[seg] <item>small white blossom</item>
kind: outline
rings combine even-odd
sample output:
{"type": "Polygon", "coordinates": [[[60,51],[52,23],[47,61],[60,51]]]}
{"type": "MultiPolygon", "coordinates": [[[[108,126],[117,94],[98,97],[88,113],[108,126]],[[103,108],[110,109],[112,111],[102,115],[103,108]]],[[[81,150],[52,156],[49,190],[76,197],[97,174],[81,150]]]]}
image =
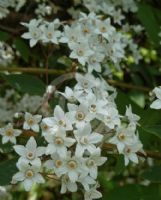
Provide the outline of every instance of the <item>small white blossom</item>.
{"type": "Polygon", "coordinates": [[[155,87],[153,91],[153,92],[156,96],[157,98],[150,106],[151,108],[156,109],[161,109],[161,87],[155,87]]]}
{"type": "Polygon", "coordinates": [[[39,172],[40,172],[40,165],[39,167],[37,166],[31,166],[27,163],[23,161],[24,162],[19,162],[17,163],[17,167],[19,170],[19,172],[14,175],[12,179],[13,182],[20,182],[18,181],[22,182],[26,191],[29,191],[34,184],[37,183],[43,183],[45,182],[42,176],[39,172]]]}
{"type": "Polygon", "coordinates": [[[2,135],[2,143],[4,144],[10,141],[11,143],[16,144],[16,137],[17,137],[23,132],[21,131],[22,130],[14,129],[12,124],[10,123],[4,127],[0,129],[0,135],[2,135]]]}
{"type": "Polygon", "coordinates": [[[89,200],[98,199],[102,197],[102,194],[98,191],[96,190],[97,186],[98,185],[95,186],[90,188],[89,190],[85,191],[84,196],[84,200],[89,200]]]}
{"type": "Polygon", "coordinates": [[[66,157],[67,155],[67,147],[71,147],[75,142],[75,139],[68,137],[66,137],[66,134],[64,130],[60,130],[54,134],[50,134],[45,136],[45,138],[49,144],[48,145],[46,148],[46,152],[47,156],[49,154],[57,153],[60,157],[66,157]]]}
{"type": "Polygon", "coordinates": [[[24,161],[36,166],[41,166],[41,161],[39,157],[43,155],[44,153],[45,155],[45,147],[37,147],[37,144],[34,138],[35,137],[31,137],[28,141],[26,145],[27,146],[19,145],[15,145],[14,147],[14,151],[15,149],[16,153],[20,155],[19,162],[23,162],[24,161]]]}
{"type": "Polygon", "coordinates": [[[22,38],[29,39],[30,41],[30,47],[31,47],[35,46],[37,42],[41,39],[42,35],[42,32],[40,28],[38,27],[40,23],[40,20],[33,19],[28,23],[30,24],[24,23],[21,24],[25,26],[28,28],[29,28],[29,32],[25,33],[21,36],[22,38]]]}
{"type": "Polygon", "coordinates": [[[88,152],[93,153],[96,151],[96,147],[95,145],[99,143],[99,141],[100,143],[103,137],[101,134],[92,132],[91,126],[90,124],[86,124],[84,128],[80,129],[79,129],[76,131],[74,131],[74,134],[77,141],[77,147],[76,145],[75,155],[81,157],[85,151],[86,150],[88,150],[88,152]]]}
{"type": "Polygon", "coordinates": [[[42,117],[41,115],[33,115],[27,112],[25,114],[25,121],[23,125],[23,128],[26,130],[30,130],[30,129],[36,132],[39,132],[39,122],[41,121],[42,117]]]}

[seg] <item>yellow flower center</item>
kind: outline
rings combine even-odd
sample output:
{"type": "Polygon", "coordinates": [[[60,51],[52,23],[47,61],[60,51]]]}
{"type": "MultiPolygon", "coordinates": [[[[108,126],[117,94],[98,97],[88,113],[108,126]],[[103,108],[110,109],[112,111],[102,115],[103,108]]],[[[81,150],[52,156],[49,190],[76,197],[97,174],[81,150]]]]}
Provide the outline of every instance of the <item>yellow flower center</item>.
{"type": "Polygon", "coordinates": [[[66,127],[66,123],[62,120],[58,120],[60,121],[58,122],[60,126],[62,126],[66,127]]]}
{"type": "Polygon", "coordinates": [[[28,152],[27,154],[27,158],[30,160],[33,160],[34,158],[34,154],[32,152],[28,152]]]}
{"type": "Polygon", "coordinates": [[[10,137],[14,135],[13,129],[10,129],[6,130],[6,134],[5,132],[6,136],[8,136],[10,137]]]}
{"type": "Polygon", "coordinates": [[[64,140],[60,137],[56,137],[54,141],[55,144],[60,145],[64,144],[64,140]]]}
{"type": "Polygon", "coordinates": [[[90,109],[92,112],[96,112],[96,105],[94,104],[93,103],[90,107],[90,109]]]}
{"type": "Polygon", "coordinates": [[[27,178],[29,178],[33,177],[34,173],[32,170],[27,170],[25,174],[27,178]]]}
{"type": "Polygon", "coordinates": [[[82,111],[78,111],[76,114],[76,119],[80,121],[84,120],[85,116],[85,115],[82,111]]]}
{"type": "Polygon", "coordinates": [[[83,56],[84,54],[83,50],[82,49],[78,49],[77,52],[77,53],[79,56],[83,56]]]}
{"type": "Polygon", "coordinates": [[[34,124],[34,121],[31,117],[27,122],[30,126],[34,124]]]}
{"type": "Polygon", "coordinates": [[[103,28],[102,26],[100,30],[103,34],[104,33],[108,30],[105,29],[107,28],[103,26],[103,28]]]}
{"type": "Polygon", "coordinates": [[[125,134],[123,133],[119,133],[118,138],[118,139],[122,141],[125,140],[125,134]]]}
{"type": "Polygon", "coordinates": [[[47,37],[50,38],[52,37],[52,33],[50,32],[48,32],[47,37]]]}
{"type": "Polygon", "coordinates": [[[80,141],[81,144],[88,144],[88,138],[84,136],[83,136],[80,141]]]}
{"type": "Polygon", "coordinates": [[[77,167],[77,162],[72,160],[68,162],[68,167],[71,169],[76,169],[77,167]]]}
{"type": "Polygon", "coordinates": [[[91,159],[92,160],[88,160],[87,162],[87,166],[91,167],[95,165],[95,161],[91,159]]]}
{"type": "Polygon", "coordinates": [[[55,163],[55,165],[58,169],[61,165],[62,167],[62,161],[60,160],[56,160],[55,163]]]}

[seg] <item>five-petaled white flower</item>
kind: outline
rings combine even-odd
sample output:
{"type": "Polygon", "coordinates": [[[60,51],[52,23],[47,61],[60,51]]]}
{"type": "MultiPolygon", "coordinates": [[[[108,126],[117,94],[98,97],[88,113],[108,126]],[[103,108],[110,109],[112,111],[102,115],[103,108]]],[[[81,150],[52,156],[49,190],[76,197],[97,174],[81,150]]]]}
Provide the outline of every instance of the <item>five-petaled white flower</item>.
{"type": "Polygon", "coordinates": [[[41,168],[39,167],[41,166],[33,166],[35,165],[30,166],[27,162],[23,161],[24,162],[18,162],[17,165],[18,170],[19,168],[19,172],[18,172],[13,176],[12,181],[12,182],[16,183],[14,182],[20,182],[18,181],[22,182],[26,191],[29,191],[34,184],[37,183],[43,183],[45,182],[44,179],[40,173],[39,173],[41,168]]]}
{"type": "Polygon", "coordinates": [[[161,109],[161,87],[155,87],[153,91],[153,92],[156,96],[157,98],[150,106],[151,108],[156,109],[161,109]]]}
{"type": "Polygon", "coordinates": [[[66,137],[66,135],[65,130],[60,130],[54,134],[49,134],[45,136],[46,141],[49,143],[47,147],[46,148],[46,152],[47,156],[49,154],[57,153],[60,157],[66,157],[67,155],[67,147],[71,147],[75,142],[75,139],[68,137],[66,137]]]}
{"type": "Polygon", "coordinates": [[[75,132],[74,130],[74,134],[77,141],[76,151],[75,152],[76,156],[77,156],[81,157],[85,151],[86,150],[88,150],[89,153],[94,153],[96,151],[96,147],[95,145],[99,143],[99,141],[100,143],[103,137],[101,134],[92,132],[91,126],[90,124],[86,124],[84,127],[84,128],[76,130],[75,132]]]}
{"type": "Polygon", "coordinates": [[[39,157],[43,155],[44,153],[45,155],[45,149],[47,148],[43,147],[37,147],[36,141],[35,141],[34,137],[30,137],[30,138],[27,143],[26,146],[20,145],[16,145],[14,146],[14,150],[20,155],[19,162],[20,162],[24,161],[36,166],[41,166],[41,161],[39,157]]]}
{"type": "Polygon", "coordinates": [[[41,115],[33,115],[27,112],[25,114],[25,121],[23,125],[23,128],[26,130],[30,130],[30,129],[36,132],[39,132],[39,122],[41,121],[42,117],[41,115]]]}
{"type": "Polygon", "coordinates": [[[14,144],[16,144],[16,137],[20,135],[22,132],[21,130],[15,129],[14,129],[12,124],[10,123],[4,127],[0,129],[0,135],[2,135],[2,142],[3,144],[9,142],[9,141],[14,144]]]}

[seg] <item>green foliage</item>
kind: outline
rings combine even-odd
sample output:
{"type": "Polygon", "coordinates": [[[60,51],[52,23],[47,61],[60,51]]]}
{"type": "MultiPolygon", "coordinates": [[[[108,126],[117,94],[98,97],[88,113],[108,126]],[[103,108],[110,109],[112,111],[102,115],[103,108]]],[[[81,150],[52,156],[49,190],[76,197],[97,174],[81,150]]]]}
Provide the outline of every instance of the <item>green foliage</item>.
{"type": "Polygon", "coordinates": [[[161,195],[159,190],[159,186],[157,185],[143,186],[136,184],[132,184],[130,185],[125,185],[121,187],[119,186],[116,187],[112,190],[107,195],[102,198],[102,200],[107,200],[105,199],[112,200],[146,200],[159,200],[161,199],[161,195]]]}
{"type": "Polygon", "coordinates": [[[10,159],[12,160],[8,160],[0,163],[0,184],[1,186],[8,185],[9,185],[11,180],[12,180],[12,176],[17,172],[16,165],[17,159],[10,159]]]}
{"type": "Polygon", "coordinates": [[[24,61],[28,62],[30,54],[30,49],[29,48],[22,39],[17,38],[17,39],[14,40],[14,43],[16,48],[20,53],[20,54],[22,57],[24,61]]]}
{"type": "Polygon", "coordinates": [[[12,74],[10,75],[3,75],[2,77],[7,81],[10,86],[23,93],[27,93],[31,95],[40,95],[40,96],[44,94],[45,90],[45,85],[40,79],[36,77],[31,75],[21,74],[12,74]]]}
{"type": "Polygon", "coordinates": [[[145,28],[151,40],[155,45],[156,46],[160,45],[159,44],[160,39],[158,35],[158,34],[160,30],[160,26],[158,22],[154,12],[153,7],[144,3],[140,3],[139,6],[138,16],[140,20],[145,28]]]}
{"type": "Polygon", "coordinates": [[[156,165],[158,166],[154,166],[146,170],[142,175],[143,178],[155,183],[161,183],[161,165],[156,165]]]}
{"type": "Polygon", "coordinates": [[[11,36],[7,33],[3,31],[0,31],[0,41],[5,41],[9,39],[10,37],[11,36]]]}

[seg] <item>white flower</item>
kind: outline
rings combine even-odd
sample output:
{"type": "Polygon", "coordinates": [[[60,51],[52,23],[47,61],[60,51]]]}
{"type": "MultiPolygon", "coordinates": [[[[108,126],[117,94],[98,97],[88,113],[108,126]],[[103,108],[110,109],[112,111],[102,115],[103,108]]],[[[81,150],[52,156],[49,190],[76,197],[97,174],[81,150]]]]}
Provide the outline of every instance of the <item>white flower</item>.
{"type": "Polygon", "coordinates": [[[52,170],[54,174],[55,173],[58,177],[61,177],[62,173],[62,171],[64,167],[65,162],[63,157],[61,157],[56,153],[51,155],[51,159],[47,160],[44,164],[44,168],[45,166],[48,170],[52,170]]]}
{"type": "Polygon", "coordinates": [[[75,132],[74,130],[74,134],[77,141],[77,147],[76,145],[75,155],[79,157],[81,157],[85,151],[86,150],[88,150],[88,152],[93,153],[96,151],[96,147],[95,145],[99,143],[99,141],[100,143],[103,137],[101,134],[97,133],[92,133],[91,125],[89,124],[88,124],[84,126],[84,128],[76,130],[75,132]]]}
{"type": "Polygon", "coordinates": [[[15,129],[14,129],[12,124],[9,123],[9,124],[4,127],[0,129],[0,135],[2,135],[2,143],[4,144],[10,141],[11,143],[16,144],[16,137],[20,135],[22,132],[21,130],[15,129]]]}
{"type": "Polygon", "coordinates": [[[77,83],[74,88],[77,90],[82,90],[87,93],[90,91],[91,91],[91,90],[95,85],[94,81],[95,81],[94,75],[93,77],[92,74],[88,73],[87,73],[83,76],[82,74],[76,73],[76,76],[75,77],[77,81],[77,83]]]}
{"type": "Polygon", "coordinates": [[[46,118],[45,122],[46,122],[47,125],[51,126],[51,123],[53,123],[53,125],[57,125],[58,127],[68,131],[68,130],[72,130],[73,129],[72,124],[73,123],[69,120],[67,115],[66,114],[59,105],[57,105],[54,110],[54,117],[50,119],[51,118],[46,118]],[[48,119],[50,120],[47,120],[48,119]]]}
{"type": "Polygon", "coordinates": [[[154,93],[158,99],[153,102],[150,106],[151,108],[156,109],[161,109],[161,87],[155,87],[153,91],[154,93]]]}
{"type": "Polygon", "coordinates": [[[121,25],[123,23],[121,21],[125,19],[125,17],[126,16],[122,15],[122,13],[121,9],[116,10],[118,11],[114,11],[113,16],[114,23],[121,25]]]}
{"type": "Polygon", "coordinates": [[[101,72],[101,62],[103,61],[104,57],[104,55],[100,53],[96,53],[92,55],[88,58],[88,72],[90,73],[94,70],[98,72],[101,72]]]}
{"type": "Polygon", "coordinates": [[[129,107],[126,107],[126,111],[125,116],[128,118],[130,125],[135,127],[138,123],[138,122],[140,119],[141,118],[137,115],[132,113],[132,108],[130,104],[129,107]]]}
{"type": "Polygon", "coordinates": [[[96,21],[96,27],[95,32],[96,34],[100,34],[102,36],[107,39],[109,39],[109,38],[113,33],[115,30],[115,29],[112,25],[111,27],[111,23],[110,18],[107,19],[103,21],[99,20],[96,21]]]}
{"type": "Polygon", "coordinates": [[[110,137],[109,142],[116,145],[119,152],[119,153],[123,153],[122,152],[125,147],[125,146],[130,145],[132,145],[137,139],[135,134],[135,130],[130,127],[124,128],[126,127],[118,127],[116,131],[117,131],[116,134],[117,135],[114,135],[111,139],[110,137]]]}
{"type": "Polygon", "coordinates": [[[18,161],[17,166],[19,170],[19,172],[14,175],[12,179],[13,182],[20,182],[18,181],[22,182],[26,191],[29,191],[33,185],[33,184],[38,183],[43,183],[45,182],[42,176],[39,172],[40,172],[40,167],[36,166],[30,166],[28,163],[24,162],[19,162],[18,161]]]}
{"type": "Polygon", "coordinates": [[[44,118],[42,121],[40,126],[41,126],[42,134],[45,138],[45,136],[51,134],[55,134],[55,131],[56,133],[59,129],[59,127],[52,122],[54,121],[53,117],[47,117],[49,118],[44,118]]]}
{"type": "Polygon", "coordinates": [[[68,137],[66,137],[66,134],[64,130],[60,130],[54,134],[50,134],[45,136],[45,138],[49,144],[48,145],[46,148],[46,152],[47,156],[49,154],[57,153],[60,157],[66,157],[67,153],[67,147],[71,147],[75,142],[75,139],[68,137]]]}
{"type": "Polygon", "coordinates": [[[41,115],[33,115],[27,112],[25,114],[25,121],[23,125],[23,128],[26,130],[30,130],[30,129],[36,132],[39,132],[39,122],[41,121],[42,117],[41,115]]]}
{"type": "Polygon", "coordinates": [[[113,107],[110,105],[105,108],[107,112],[107,114],[105,115],[100,115],[100,120],[103,121],[108,128],[113,129],[116,127],[114,126],[119,126],[120,124],[120,117],[118,111],[115,107],[113,107]]]}
{"type": "Polygon", "coordinates": [[[79,25],[77,26],[74,25],[70,27],[66,25],[65,27],[64,25],[64,33],[63,35],[59,41],[59,42],[66,43],[67,43],[70,48],[77,43],[78,43],[78,42],[82,37],[81,31],[81,27],[79,25]]]}
{"type": "Polygon", "coordinates": [[[38,27],[40,23],[40,20],[33,19],[28,23],[30,24],[24,23],[21,24],[29,28],[29,32],[23,34],[21,37],[26,39],[30,39],[30,47],[31,47],[35,46],[38,41],[41,40],[42,34],[42,32],[40,28],[38,27]]]}
{"type": "Polygon", "coordinates": [[[138,142],[130,146],[130,145],[125,147],[122,153],[124,155],[125,165],[126,166],[128,165],[129,161],[131,161],[137,164],[138,164],[138,158],[136,153],[140,150],[142,150],[142,145],[138,140],[138,142]]]}
{"type": "Polygon", "coordinates": [[[88,172],[82,170],[86,168],[84,167],[82,161],[83,163],[82,158],[79,158],[75,156],[71,156],[71,152],[68,152],[68,154],[66,158],[64,158],[64,164],[62,168],[61,166],[61,175],[66,175],[68,176],[70,181],[73,182],[79,181],[78,180],[78,178],[81,173],[86,173],[88,172]]]}
{"type": "Polygon", "coordinates": [[[87,192],[90,188],[90,185],[92,185],[96,184],[96,182],[92,177],[85,175],[86,176],[83,175],[79,177],[78,181],[78,183],[79,181],[87,192]]]}
{"type": "Polygon", "coordinates": [[[20,156],[19,161],[20,163],[24,161],[36,166],[41,166],[41,161],[39,157],[43,155],[44,153],[45,155],[45,147],[37,147],[36,141],[35,141],[34,137],[30,137],[30,138],[27,143],[26,146],[20,145],[16,145],[13,147],[17,154],[18,153],[21,157],[20,156]]]}
{"type": "Polygon", "coordinates": [[[89,47],[87,41],[85,43],[85,41],[82,43],[77,43],[73,45],[72,46],[72,51],[70,55],[70,58],[78,59],[79,63],[83,65],[84,66],[88,60],[89,56],[90,56],[94,53],[93,52],[89,47]]]}
{"type": "Polygon", "coordinates": [[[88,169],[88,172],[91,177],[95,179],[97,178],[98,166],[101,166],[102,165],[106,162],[107,158],[105,157],[101,157],[101,152],[100,148],[97,148],[90,156],[90,157],[86,159],[86,165],[88,169]]]}
{"type": "Polygon", "coordinates": [[[68,118],[72,123],[73,125],[74,123],[77,128],[83,128],[87,122],[90,122],[93,118],[94,120],[94,115],[91,113],[89,113],[88,108],[86,105],[82,104],[81,103],[78,107],[77,105],[68,103],[67,105],[68,107],[69,112],[67,114],[68,118]]]}
{"type": "Polygon", "coordinates": [[[94,117],[99,119],[100,115],[100,114],[105,115],[109,114],[108,113],[108,111],[107,111],[105,106],[107,105],[108,101],[106,100],[101,99],[97,99],[95,95],[92,93],[90,93],[87,98],[87,101],[83,101],[82,99],[82,103],[84,104],[87,104],[88,106],[88,111],[94,115],[94,117]]]}
{"type": "Polygon", "coordinates": [[[90,188],[89,190],[85,191],[84,196],[84,200],[89,200],[98,199],[102,197],[102,194],[98,191],[96,190],[97,186],[98,185],[95,186],[90,188]]]}
{"type": "Polygon", "coordinates": [[[67,192],[67,190],[71,192],[76,192],[78,188],[76,183],[75,182],[71,182],[68,176],[67,175],[63,175],[61,179],[61,191],[60,191],[62,194],[67,192]]]}
{"type": "Polygon", "coordinates": [[[65,92],[64,93],[60,92],[59,93],[65,97],[69,102],[73,103],[77,101],[76,97],[74,96],[76,96],[73,90],[69,87],[65,87],[65,92]]]}
{"type": "Polygon", "coordinates": [[[55,44],[58,44],[58,39],[60,38],[61,34],[61,32],[57,30],[56,29],[58,23],[56,19],[55,21],[54,21],[50,23],[47,24],[49,25],[43,25],[41,28],[41,29],[43,32],[42,42],[43,41],[45,43],[51,42],[55,44]]]}

